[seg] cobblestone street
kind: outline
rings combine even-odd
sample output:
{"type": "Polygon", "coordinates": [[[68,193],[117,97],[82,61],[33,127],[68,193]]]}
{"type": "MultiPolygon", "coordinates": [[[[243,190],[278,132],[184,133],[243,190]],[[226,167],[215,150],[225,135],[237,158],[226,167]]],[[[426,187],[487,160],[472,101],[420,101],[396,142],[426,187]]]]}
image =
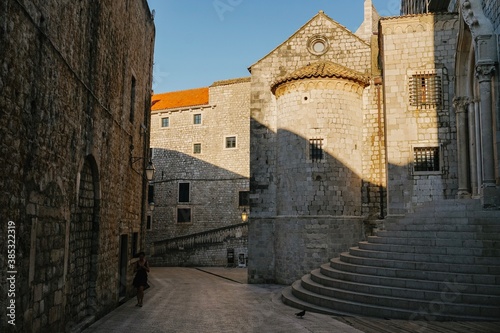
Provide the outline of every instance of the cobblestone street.
{"type": "Polygon", "coordinates": [[[137,307],[135,299],[130,300],[88,328],[84,333],[132,332],[160,333],[165,332],[269,332],[343,332],[352,333],[361,332],[326,315],[307,313],[302,320],[293,314],[298,311],[281,303],[279,294],[284,286],[272,285],[253,285],[242,283],[246,276],[246,269],[236,268],[231,269],[217,268],[207,268],[203,271],[192,268],[153,268],[150,277],[150,288],[146,291],[143,308],[137,307]]]}

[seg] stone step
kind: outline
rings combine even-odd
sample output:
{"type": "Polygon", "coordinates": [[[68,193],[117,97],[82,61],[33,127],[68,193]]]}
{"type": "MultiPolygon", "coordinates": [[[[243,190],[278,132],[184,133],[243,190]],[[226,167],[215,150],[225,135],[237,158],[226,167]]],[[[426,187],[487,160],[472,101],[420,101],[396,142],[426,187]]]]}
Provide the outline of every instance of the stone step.
{"type": "Polygon", "coordinates": [[[500,246],[500,242],[493,240],[486,240],[464,239],[454,239],[446,238],[447,239],[420,238],[389,237],[368,236],[367,238],[368,242],[373,243],[385,244],[402,245],[420,246],[433,247],[450,247],[473,248],[480,248],[482,249],[487,248],[496,249],[500,246]]]}
{"type": "Polygon", "coordinates": [[[399,268],[378,267],[353,264],[342,261],[338,258],[330,259],[330,265],[334,268],[342,271],[367,275],[388,277],[410,279],[429,281],[453,281],[461,283],[484,285],[498,285],[500,288],[500,276],[481,274],[476,274],[434,271],[418,270],[399,268]]]}
{"type": "MultiPolygon", "coordinates": [[[[442,313],[453,315],[465,313],[471,316],[478,317],[492,317],[497,314],[500,307],[495,306],[472,304],[466,304],[460,303],[455,299],[443,297],[441,298],[437,294],[437,298],[423,299],[419,299],[409,295],[406,297],[400,297],[361,292],[330,287],[318,283],[312,280],[310,275],[306,275],[300,280],[295,282],[292,286],[293,291],[299,285],[306,290],[318,295],[314,300],[318,301],[318,297],[322,302],[324,296],[354,302],[365,304],[381,306],[414,311],[423,308],[429,307],[430,303],[434,301],[438,302],[442,313]]],[[[321,305],[321,302],[312,302],[315,304],[321,305]]]]}
{"type": "Polygon", "coordinates": [[[423,254],[413,252],[401,251],[395,252],[363,249],[359,247],[353,247],[349,249],[349,253],[355,256],[369,258],[410,261],[422,262],[455,264],[470,265],[489,265],[500,266],[500,258],[496,257],[480,257],[472,255],[468,256],[460,255],[453,255],[431,254],[427,253],[423,254]]]}
{"type": "Polygon", "coordinates": [[[356,265],[382,267],[409,270],[443,272],[473,274],[500,275],[500,266],[473,265],[473,264],[466,265],[449,263],[435,262],[429,262],[428,260],[418,261],[403,260],[383,259],[356,256],[350,253],[346,252],[340,254],[340,260],[344,262],[356,265]]]}
{"type": "Polygon", "coordinates": [[[291,285],[282,290],[281,297],[283,303],[301,310],[304,310],[324,314],[342,316],[352,316],[352,313],[338,311],[328,308],[309,303],[298,298],[293,295],[291,285]]]}
{"type": "Polygon", "coordinates": [[[500,210],[483,210],[480,200],[448,200],[426,203],[405,216],[387,216],[385,220],[376,221],[375,226],[383,228],[354,247],[294,283],[282,297],[287,304],[300,304],[300,308],[306,309],[306,304],[312,309],[317,308],[326,313],[348,313],[387,318],[442,320],[497,320],[500,314],[500,210]]]}
{"type": "Polygon", "coordinates": [[[433,231],[440,232],[438,231],[451,232],[472,232],[495,233],[500,233],[500,223],[490,224],[476,224],[472,225],[466,224],[456,224],[458,225],[450,224],[435,223],[433,224],[404,224],[389,222],[384,222],[385,230],[390,231],[433,231]]]}
{"type": "MultiPolygon", "coordinates": [[[[500,241],[500,233],[495,232],[491,233],[485,232],[456,231],[413,231],[415,230],[407,231],[380,230],[376,232],[376,236],[381,237],[406,238],[412,239],[417,238],[421,238],[442,239],[465,240],[481,240],[500,241]]],[[[499,226],[499,232],[500,230],[500,224],[499,226]]]]}
{"type": "MultiPolygon", "coordinates": [[[[325,295],[321,295],[310,291],[304,288],[300,280],[293,283],[291,289],[292,295],[311,304],[329,308],[337,312],[360,313],[367,316],[373,316],[403,319],[408,319],[423,318],[428,315],[433,309],[429,303],[427,308],[410,310],[386,305],[380,305],[365,303],[357,301],[343,299],[325,295]]],[[[459,317],[463,320],[491,320],[490,311],[498,310],[491,306],[491,309],[483,310],[485,316],[464,315],[462,311],[455,315],[446,313],[443,311],[438,311],[431,313],[436,320],[453,320],[459,317]]],[[[362,299],[369,300],[364,297],[370,297],[370,295],[357,293],[350,293],[354,299],[362,299]]],[[[400,305],[404,304],[405,300],[398,300],[393,298],[392,300],[400,305]]]]}
{"type": "Polygon", "coordinates": [[[446,290],[452,284],[456,289],[469,294],[487,295],[500,296],[500,285],[471,284],[458,282],[453,278],[440,281],[414,279],[401,277],[392,277],[371,275],[339,270],[339,269],[332,267],[331,263],[321,265],[320,270],[321,274],[334,279],[343,280],[348,282],[352,282],[377,286],[396,287],[410,289],[415,289],[427,291],[439,291],[446,290]]]}
{"type": "Polygon", "coordinates": [[[487,249],[483,248],[449,247],[450,248],[444,247],[416,246],[413,245],[399,244],[371,243],[366,241],[362,241],[357,243],[361,249],[377,251],[394,252],[404,253],[431,254],[452,255],[486,257],[500,257],[500,248],[491,248],[487,249]]]}
{"type": "Polygon", "coordinates": [[[421,211],[406,215],[386,215],[385,220],[390,223],[396,222],[403,224],[432,224],[438,221],[443,224],[463,224],[467,225],[486,224],[496,224],[500,219],[500,210],[488,211],[476,211],[454,210],[449,211],[441,210],[436,211],[431,209],[427,210],[421,211]]]}
{"type": "Polygon", "coordinates": [[[500,295],[486,295],[470,294],[463,292],[467,287],[450,283],[445,283],[442,289],[438,290],[426,290],[407,288],[403,288],[391,286],[375,285],[335,279],[322,274],[319,268],[302,278],[310,277],[311,280],[321,285],[328,287],[341,289],[355,292],[370,293],[376,295],[415,299],[431,301],[441,299],[452,300],[457,303],[475,304],[479,305],[500,306],[500,295]]]}

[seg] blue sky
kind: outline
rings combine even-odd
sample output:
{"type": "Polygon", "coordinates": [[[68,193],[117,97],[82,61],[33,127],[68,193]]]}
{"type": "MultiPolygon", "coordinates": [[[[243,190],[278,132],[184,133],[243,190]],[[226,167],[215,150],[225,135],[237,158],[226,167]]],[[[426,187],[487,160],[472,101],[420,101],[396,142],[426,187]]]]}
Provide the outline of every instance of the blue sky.
{"type": "MultiPolygon", "coordinates": [[[[150,9],[155,11],[156,36],[153,87],[155,93],[160,93],[208,86],[215,81],[250,76],[247,68],[262,58],[294,33],[320,10],[336,21],[354,32],[363,21],[363,10],[364,0],[191,0],[148,0],[150,9]]],[[[398,15],[400,0],[372,0],[378,12],[383,16],[398,15]]]]}

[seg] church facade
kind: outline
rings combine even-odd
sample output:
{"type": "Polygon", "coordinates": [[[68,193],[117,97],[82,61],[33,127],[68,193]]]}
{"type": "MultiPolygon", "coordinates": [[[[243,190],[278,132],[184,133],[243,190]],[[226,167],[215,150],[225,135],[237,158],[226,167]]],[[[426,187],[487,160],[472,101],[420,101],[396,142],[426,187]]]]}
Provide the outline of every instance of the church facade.
{"type": "Polygon", "coordinates": [[[290,283],[364,239],[386,219],[408,216],[428,205],[460,199],[475,199],[486,209],[499,209],[498,100],[498,5],[493,1],[452,1],[443,8],[412,12],[404,1],[402,5],[408,12],[398,17],[380,18],[370,0],[365,2],[365,22],[353,33],[320,12],[288,39],[250,67],[252,77],[250,170],[251,176],[251,211],[249,229],[249,281],[290,283]]]}
{"type": "Polygon", "coordinates": [[[455,319],[468,315],[471,320],[493,318],[498,311],[499,288],[495,276],[500,270],[500,253],[497,247],[500,216],[500,99],[498,68],[499,57],[500,9],[496,0],[458,1],[401,1],[401,17],[380,17],[370,0],[365,0],[364,21],[356,32],[351,32],[321,11],[268,54],[249,67],[251,76],[245,88],[248,99],[249,208],[248,239],[248,282],[293,284],[283,295],[287,304],[327,313],[338,311],[399,318],[425,316],[425,310],[452,278],[464,292],[460,301],[444,304],[440,319],[455,319]],[[466,313],[454,303],[471,304],[466,313]],[[361,298],[355,306],[351,300],[361,298]]]}

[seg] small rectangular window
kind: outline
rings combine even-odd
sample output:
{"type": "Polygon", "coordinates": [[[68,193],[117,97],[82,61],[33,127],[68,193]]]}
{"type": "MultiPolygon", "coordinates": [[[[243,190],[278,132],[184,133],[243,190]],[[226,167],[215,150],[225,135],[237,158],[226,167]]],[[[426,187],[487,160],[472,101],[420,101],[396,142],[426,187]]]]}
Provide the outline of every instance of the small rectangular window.
{"type": "Polygon", "coordinates": [[[315,139],[310,139],[309,142],[309,147],[310,159],[314,162],[323,160],[323,139],[319,139],[317,138],[315,139]]]}
{"type": "Polygon", "coordinates": [[[239,206],[249,206],[249,191],[239,191],[239,206]]]}
{"type": "Polygon", "coordinates": [[[177,222],[180,223],[190,223],[191,221],[191,209],[189,208],[178,208],[177,211],[177,222]]]}
{"type": "Polygon", "coordinates": [[[439,147],[414,147],[414,171],[419,172],[440,171],[439,160],[440,160],[439,155],[439,147]]]}
{"type": "Polygon", "coordinates": [[[190,202],[190,183],[179,183],[179,193],[178,202],[190,202]]]}
{"type": "Polygon", "coordinates": [[[200,114],[195,114],[193,119],[193,123],[196,124],[201,124],[202,119],[202,115],[200,114]]]}
{"type": "Polygon", "coordinates": [[[197,143],[193,145],[193,153],[196,154],[201,154],[201,143],[197,143]]]}
{"type": "Polygon", "coordinates": [[[149,215],[147,217],[146,229],[148,230],[152,230],[152,217],[153,216],[149,215]]]}
{"type": "Polygon", "coordinates": [[[169,117],[163,117],[165,118],[161,118],[161,127],[169,127],[169,117]]]}
{"type": "Polygon", "coordinates": [[[225,138],[225,148],[236,148],[236,136],[229,136],[225,138]]]}
{"type": "Polygon", "coordinates": [[[410,82],[410,105],[420,108],[439,106],[441,105],[441,78],[436,74],[416,74],[411,77],[410,82]]]}

